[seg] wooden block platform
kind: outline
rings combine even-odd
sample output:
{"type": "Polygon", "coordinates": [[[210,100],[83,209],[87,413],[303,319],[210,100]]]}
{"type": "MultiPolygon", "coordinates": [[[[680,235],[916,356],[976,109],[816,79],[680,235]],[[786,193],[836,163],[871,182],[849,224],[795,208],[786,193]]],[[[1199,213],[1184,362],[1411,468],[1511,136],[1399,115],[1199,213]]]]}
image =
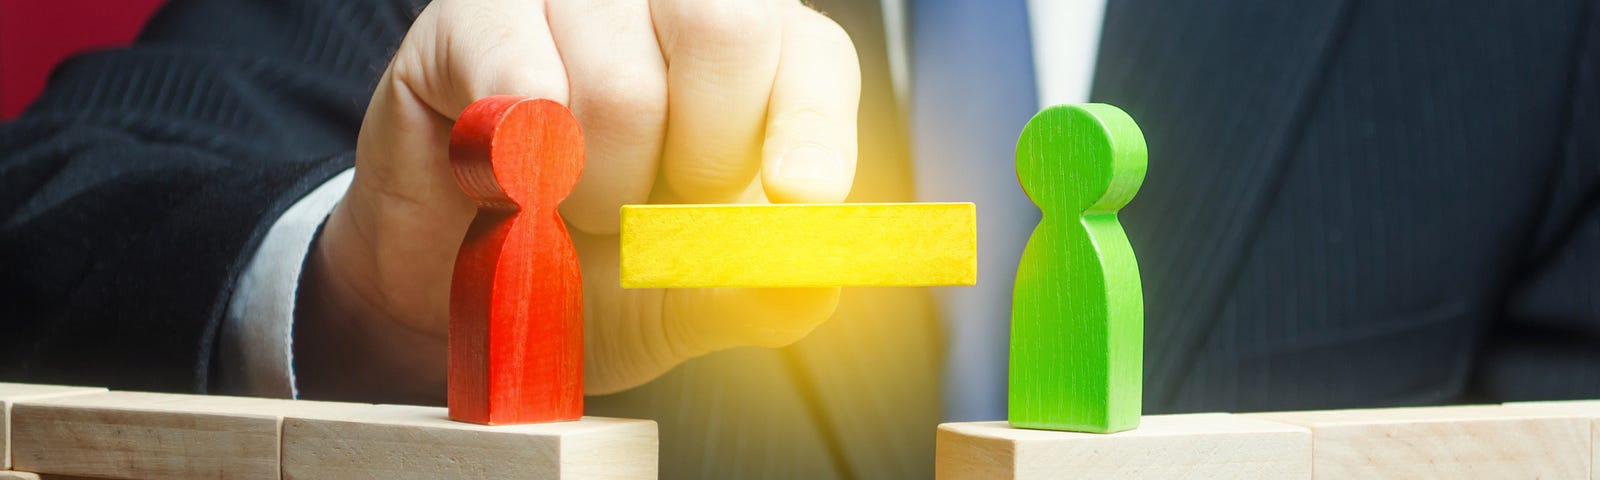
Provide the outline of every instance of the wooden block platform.
{"type": "Polygon", "coordinates": [[[951,423],[938,427],[937,477],[941,479],[996,478],[1329,478],[1333,479],[1442,478],[1600,479],[1600,401],[1566,401],[1486,405],[1229,414],[1144,416],[1138,429],[1112,434],[1098,434],[1016,429],[1003,422],[951,423]]]}
{"type": "Polygon", "coordinates": [[[656,478],[658,467],[657,428],[652,421],[586,417],[577,421],[501,426],[484,426],[451,421],[440,408],[376,405],[327,415],[285,418],[283,429],[283,476],[287,479],[310,479],[363,477],[397,479],[402,478],[546,479],[569,478],[656,478]]]}
{"type": "Polygon", "coordinates": [[[13,406],[11,416],[13,469],[39,473],[120,478],[207,478],[278,479],[279,428],[282,416],[288,413],[349,408],[350,404],[217,396],[203,396],[132,392],[100,393],[17,401],[13,406]]]}
{"type": "Polygon", "coordinates": [[[1588,419],[1590,423],[1590,479],[1600,480],[1600,401],[1594,400],[1572,401],[1524,402],[1503,404],[1507,407],[1531,409],[1540,412],[1565,415],[1572,415],[1588,419]]]}
{"type": "Polygon", "coordinates": [[[976,479],[1010,479],[1105,478],[1152,479],[1191,478],[1280,479],[1311,478],[1311,433],[1305,428],[1229,414],[1191,414],[1144,417],[1138,429],[1111,434],[1099,434],[1010,428],[1007,422],[946,423],[938,428],[936,478],[943,480],[976,479]]]}
{"type": "Polygon", "coordinates": [[[656,478],[657,469],[657,433],[654,421],[587,417],[571,422],[493,427],[449,421],[444,408],[129,392],[0,384],[0,396],[9,408],[6,423],[14,471],[4,472],[14,478],[58,479],[76,477],[152,479],[227,478],[255,479],[300,478],[656,478]]]}
{"type": "Polygon", "coordinates": [[[30,472],[26,472],[7,470],[0,470],[0,480],[95,480],[91,477],[66,476],[62,475],[39,474],[30,472]]]}
{"type": "Polygon", "coordinates": [[[1309,427],[1314,438],[1313,469],[1319,478],[1551,478],[1582,479],[1590,476],[1592,459],[1590,421],[1580,417],[1534,409],[1499,406],[1454,406],[1442,407],[1261,413],[1251,417],[1309,427]]]}
{"type": "Polygon", "coordinates": [[[59,396],[103,393],[107,389],[101,388],[7,383],[0,383],[0,470],[9,470],[12,465],[11,459],[10,436],[11,429],[10,420],[10,413],[14,402],[24,400],[46,398],[59,396]]]}
{"type": "Polygon", "coordinates": [[[975,205],[968,203],[854,203],[848,204],[730,205],[628,205],[621,207],[620,276],[624,288],[907,286],[972,285],[977,281],[975,205]]]}

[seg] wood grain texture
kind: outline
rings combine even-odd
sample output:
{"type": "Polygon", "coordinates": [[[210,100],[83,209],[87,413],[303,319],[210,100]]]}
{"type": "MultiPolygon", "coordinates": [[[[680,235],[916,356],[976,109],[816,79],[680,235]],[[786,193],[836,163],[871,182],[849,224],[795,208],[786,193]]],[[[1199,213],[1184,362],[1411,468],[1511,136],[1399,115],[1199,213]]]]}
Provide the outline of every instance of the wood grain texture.
{"type": "Polygon", "coordinates": [[[0,471],[0,480],[90,480],[94,477],[85,477],[47,474],[40,474],[31,472],[13,471],[0,471]]]}
{"type": "Polygon", "coordinates": [[[1311,433],[1304,428],[1230,414],[1193,414],[1145,417],[1140,429],[1111,434],[1104,434],[1016,429],[1003,422],[946,423],[938,429],[936,478],[944,480],[991,479],[1124,478],[1129,479],[1220,478],[1243,479],[1303,479],[1311,477],[1311,433]]]}
{"type": "Polygon", "coordinates": [[[1459,406],[1443,407],[1263,413],[1248,416],[1311,428],[1314,443],[1313,468],[1318,478],[1553,478],[1576,479],[1589,477],[1591,468],[1590,423],[1586,418],[1543,411],[1500,406],[1459,406]]]}
{"type": "Polygon", "coordinates": [[[622,208],[620,277],[624,288],[896,286],[971,285],[976,282],[976,218],[973,203],[856,203],[844,204],[726,205],[629,205],[622,208]]]}
{"type": "Polygon", "coordinates": [[[459,186],[478,204],[478,211],[462,243],[455,265],[450,300],[448,402],[451,419],[482,424],[504,424],[573,420],[582,416],[583,302],[579,264],[565,225],[557,210],[560,201],[568,196],[581,174],[584,146],[578,122],[564,106],[550,100],[492,95],[473,103],[459,117],[451,134],[450,161],[459,186]]]}
{"type": "Polygon", "coordinates": [[[233,397],[124,392],[111,392],[17,401],[13,408],[12,434],[15,469],[40,473],[117,478],[159,478],[166,479],[211,478],[276,479],[279,471],[279,422],[284,414],[320,411],[337,411],[358,405],[352,404],[233,397]]]}
{"type": "Polygon", "coordinates": [[[1014,291],[1010,359],[1008,419],[1016,427],[1105,433],[1138,427],[1142,397],[1143,302],[1137,262],[1116,213],[1135,196],[1146,171],[1146,146],[1140,129],[1126,113],[1108,104],[1053,106],[1037,114],[1025,127],[1017,144],[1016,161],[1019,183],[1043,214],[1020,259],[1014,291]]]}
{"type": "Polygon", "coordinates": [[[283,423],[283,475],[289,479],[356,478],[413,479],[455,478],[472,479],[655,479],[658,471],[657,427],[653,421],[584,417],[576,421],[504,426],[483,426],[450,421],[442,408],[376,405],[329,415],[289,416],[283,423]]]}
{"type": "Polygon", "coordinates": [[[1576,416],[1588,419],[1590,423],[1590,480],[1600,480],[1600,400],[1577,400],[1573,401],[1521,402],[1503,404],[1510,408],[1522,408],[1545,413],[1576,416]]]}
{"type": "Polygon", "coordinates": [[[46,398],[61,396],[90,394],[106,392],[105,388],[8,383],[0,383],[0,470],[11,469],[10,431],[11,433],[10,416],[13,403],[17,401],[46,398]]]}

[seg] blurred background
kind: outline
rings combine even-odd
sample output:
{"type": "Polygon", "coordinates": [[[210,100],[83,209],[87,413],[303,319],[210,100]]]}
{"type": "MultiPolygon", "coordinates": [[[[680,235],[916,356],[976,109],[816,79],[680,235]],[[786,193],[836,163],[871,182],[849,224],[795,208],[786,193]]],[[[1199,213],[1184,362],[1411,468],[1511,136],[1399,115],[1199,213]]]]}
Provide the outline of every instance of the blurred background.
{"type": "Polygon", "coordinates": [[[0,0],[0,120],[10,119],[19,114],[43,89],[51,69],[71,54],[90,49],[119,46],[130,43],[148,18],[166,0],[129,0],[107,1],[84,0],[34,1],[26,0],[0,0]]]}

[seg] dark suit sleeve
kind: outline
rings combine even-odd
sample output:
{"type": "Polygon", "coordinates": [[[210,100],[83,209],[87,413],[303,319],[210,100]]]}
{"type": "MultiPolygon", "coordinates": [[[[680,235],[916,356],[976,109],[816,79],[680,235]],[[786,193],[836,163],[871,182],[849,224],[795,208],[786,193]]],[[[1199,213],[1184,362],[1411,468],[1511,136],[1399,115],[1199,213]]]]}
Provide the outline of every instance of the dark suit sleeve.
{"type": "Polygon", "coordinates": [[[164,391],[206,391],[219,325],[238,275],[269,227],[287,207],[331,176],[351,165],[355,139],[372,87],[420,7],[410,2],[298,0],[177,0],[154,17],[133,47],[78,55],[56,69],[42,97],[20,118],[0,127],[0,351],[0,380],[75,384],[164,391]]]}
{"type": "Polygon", "coordinates": [[[1600,381],[1600,10],[1600,6],[1591,5],[1582,47],[1573,62],[1570,112],[1558,153],[1562,157],[1550,173],[1543,217],[1530,224],[1528,257],[1513,269],[1503,320],[1490,329],[1477,370],[1476,389],[1482,401],[1502,401],[1591,397],[1600,381]]]}

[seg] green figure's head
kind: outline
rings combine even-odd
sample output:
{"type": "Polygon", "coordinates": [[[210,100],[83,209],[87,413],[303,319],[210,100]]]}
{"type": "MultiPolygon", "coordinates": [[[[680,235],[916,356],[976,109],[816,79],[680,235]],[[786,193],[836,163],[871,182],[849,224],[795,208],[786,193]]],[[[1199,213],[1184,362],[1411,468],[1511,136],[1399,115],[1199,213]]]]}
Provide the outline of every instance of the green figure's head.
{"type": "Polygon", "coordinates": [[[1142,132],[1134,121],[1119,108],[1104,104],[1055,105],[1038,113],[1027,123],[1019,139],[1016,156],[1016,165],[1019,182],[1035,204],[1045,213],[1115,213],[1134,197],[1143,181],[1146,172],[1147,152],[1142,132]]]}

